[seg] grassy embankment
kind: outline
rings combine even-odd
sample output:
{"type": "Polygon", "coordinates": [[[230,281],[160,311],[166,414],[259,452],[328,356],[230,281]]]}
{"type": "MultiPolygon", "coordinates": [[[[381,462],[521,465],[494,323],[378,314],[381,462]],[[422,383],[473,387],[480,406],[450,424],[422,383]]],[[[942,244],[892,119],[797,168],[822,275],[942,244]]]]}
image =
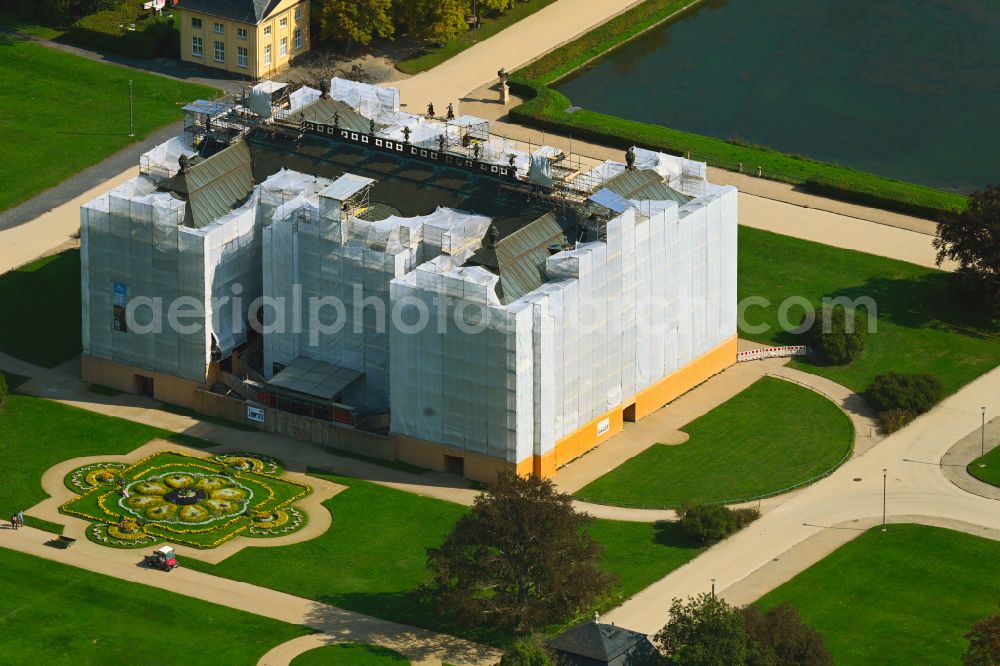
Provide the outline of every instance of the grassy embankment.
{"type": "Polygon", "coordinates": [[[815,194],[937,220],[944,211],[965,207],[965,196],[887,178],[762,147],[751,146],[581,109],[566,114],[572,103],[567,97],[549,87],[585,64],[648,29],[697,4],[701,0],[647,0],[514,73],[510,81],[516,92],[530,99],[511,111],[511,116],[519,122],[573,137],[622,148],[633,145],[679,155],[689,154],[692,159],[735,171],[741,162],[748,173],[760,167],[765,178],[793,184],[815,194]]]}

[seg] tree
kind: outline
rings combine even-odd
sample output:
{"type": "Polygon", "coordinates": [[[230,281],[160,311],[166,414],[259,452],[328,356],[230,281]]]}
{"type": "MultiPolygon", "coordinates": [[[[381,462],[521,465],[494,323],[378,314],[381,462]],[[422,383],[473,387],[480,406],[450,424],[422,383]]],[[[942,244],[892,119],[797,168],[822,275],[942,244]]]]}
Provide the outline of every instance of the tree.
{"type": "Polygon", "coordinates": [[[504,652],[498,666],[554,666],[554,663],[548,653],[540,637],[536,635],[528,638],[520,639],[504,652]]]}
{"type": "Polygon", "coordinates": [[[850,363],[863,353],[868,337],[868,318],[862,311],[855,309],[849,312],[843,307],[824,307],[804,335],[808,344],[816,349],[832,364],[839,365],[850,363]]]}
{"type": "Polygon", "coordinates": [[[748,663],[754,666],[832,666],[833,660],[826,648],[822,635],[803,622],[797,610],[786,602],[763,612],[755,606],[746,606],[741,609],[749,640],[748,647],[748,663]]]}
{"type": "Polygon", "coordinates": [[[990,308],[1000,311],[1000,185],[995,184],[973,193],[965,210],[948,214],[944,221],[938,225],[937,235],[933,242],[937,255],[938,266],[946,260],[956,261],[959,266],[957,274],[966,286],[975,289],[976,296],[983,299],[990,308]]]}
{"type": "Polygon", "coordinates": [[[741,611],[713,595],[701,594],[685,603],[676,598],[672,602],[669,621],[656,635],[655,639],[664,649],[669,663],[691,666],[737,666],[748,663],[748,634],[741,611]]]}
{"type": "Polygon", "coordinates": [[[443,612],[453,612],[459,621],[492,625],[523,632],[563,618],[569,613],[586,607],[609,588],[613,578],[601,570],[597,564],[604,549],[592,539],[586,529],[592,518],[573,509],[571,496],[557,492],[552,482],[533,476],[522,478],[511,472],[499,474],[495,483],[477,497],[471,511],[459,520],[441,547],[428,550],[428,566],[433,578],[429,592],[443,612]]]}
{"type": "Polygon", "coordinates": [[[321,39],[330,39],[344,44],[346,50],[350,51],[355,43],[366,45],[375,37],[391,37],[394,33],[394,26],[391,14],[393,0],[318,0],[314,5],[320,28],[321,39]]]}
{"type": "Polygon", "coordinates": [[[470,11],[470,0],[405,0],[396,5],[396,13],[398,22],[406,27],[408,35],[415,39],[422,39],[441,44],[453,39],[467,30],[466,16],[470,11]]]}
{"type": "Polygon", "coordinates": [[[760,516],[760,512],[755,508],[732,509],[720,504],[699,504],[685,501],[678,510],[678,526],[686,536],[702,544],[707,545],[720,541],[741,529],[760,516]]]}
{"type": "Polygon", "coordinates": [[[963,656],[963,666],[995,666],[1000,663],[1000,615],[993,615],[976,622],[965,636],[971,642],[963,656]]]}
{"type": "Polygon", "coordinates": [[[2,405],[6,400],[8,396],[8,387],[5,374],[0,370],[0,405],[2,405]]]}

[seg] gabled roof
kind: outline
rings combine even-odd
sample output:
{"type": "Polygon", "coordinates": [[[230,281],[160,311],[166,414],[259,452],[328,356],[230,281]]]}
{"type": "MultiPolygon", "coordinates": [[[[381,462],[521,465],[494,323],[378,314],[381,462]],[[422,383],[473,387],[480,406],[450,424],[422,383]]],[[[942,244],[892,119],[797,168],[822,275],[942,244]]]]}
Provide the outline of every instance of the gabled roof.
{"type": "Polygon", "coordinates": [[[202,228],[230,211],[250,194],[254,186],[251,152],[243,141],[239,141],[206,159],[192,159],[186,171],[182,170],[159,185],[162,188],[188,200],[184,222],[186,226],[202,228]]]}
{"type": "Polygon", "coordinates": [[[296,113],[292,114],[292,119],[328,125],[333,125],[336,114],[340,128],[356,132],[370,133],[372,121],[355,110],[345,102],[322,97],[302,108],[296,113]]]}
{"type": "Polygon", "coordinates": [[[636,200],[657,200],[675,201],[681,205],[685,204],[693,198],[676,191],[665,184],[661,176],[655,171],[651,169],[637,169],[624,171],[605,183],[605,188],[611,190],[625,199],[636,200]]]}
{"type": "Polygon", "coordinates": [[[548,646],[567,655],[573,655],[607,664],[625,653],[634,650],[646,651],[652,648],[647,635],[612,625],[589,621],[571,628],[560,635],[547,641],[548,646]]]}
{"type": "Polygon", "coordinates": [[[257,25],[279,4],[281,0],[181,0],[179,8],[241,22],[257,25]]]}
{"type": "Polygon", "coordinates": [[[550,255],[549,247],[555,244],[561,247],[567,242],[567,232],[555,214],[550,212],[497,242],[495,250],[500,280],[500,299],[505,303],[512,302],[541,286],[545,281],[545,262],[550,255]]]}

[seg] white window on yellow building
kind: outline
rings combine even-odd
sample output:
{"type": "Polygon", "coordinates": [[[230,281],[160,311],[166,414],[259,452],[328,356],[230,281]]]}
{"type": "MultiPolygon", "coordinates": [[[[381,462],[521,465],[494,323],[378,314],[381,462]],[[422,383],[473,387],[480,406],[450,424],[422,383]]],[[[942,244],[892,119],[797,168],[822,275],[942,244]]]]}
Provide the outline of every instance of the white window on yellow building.
{"type": "Polygon", "coordinates": [[[287,27],[287,17],[284,17],[280,19],[279,23],[280,27],[284,28],[287,27]]]}
{"type": "Polygon", "coordinates": [[[294,32],[294,46],[296,50],[301,49],[303,44],[302,35],[302,29],[296,29],[294,32]]]}
{"type": "Polygon", "coordinates": [[[271,45],[264,45],[264,59],[263,61],[265,65],[270,65],[272,61],[272,52],[271,45]]]}
{"type": "Polygon", "coordinates": [[[196,17],[192,17],[191,20],[191,27],[195,29],[201,29],[202,27],[202,21],[201,19],[196,17]]]}
{"type": "Polygon", "coordinates": [[[224,43],[219,41],[214,41],[214,58],[216,62],[224,62],[225,58],[224,43]]]}
{"type": "Polygon", "coordinates": [[[192,36],[192,56],[198,57],[202,57],[203,53],[203,42],[202,38],[197,36],[192,36]]]}
{"type": "Polygon", "coordinates": [[[296,7],[295,9],[294,16],[296,20],[298,20],[302,18],[302,8],[300,7],[296,7]]]}
{"type": "Polygon", "coordinates": [[[240,39],[247,39],[248,35],[247,29],[243,28],[237,28],[237,37],[240,39]]]}
{"type": "Polygon", "coordinates": [[[218,34],[223,34],[224,32],[224,26],[222,23],[216,22],[214,23],[213,24],[213,32],[214,32],[218,34]]]}
{"type": "Polygon", "coordinates": [[[245,47],[237,47],[238,62],[238,66],[245,69],[248,65],[248,49],[245,47]]]}
{"type": "Polygon", "coordinates": [[[288,50],[288,42],[287,37],[282,37],[280,41],[279,52],[279,56],[283,57],[287,56],[288,50]]]}
{"type": "Polygon", "coordinates": [[[263,33],[265,37],[272,35],[271,34],[271,26],[265,26],[264,29],[263,33]]]}

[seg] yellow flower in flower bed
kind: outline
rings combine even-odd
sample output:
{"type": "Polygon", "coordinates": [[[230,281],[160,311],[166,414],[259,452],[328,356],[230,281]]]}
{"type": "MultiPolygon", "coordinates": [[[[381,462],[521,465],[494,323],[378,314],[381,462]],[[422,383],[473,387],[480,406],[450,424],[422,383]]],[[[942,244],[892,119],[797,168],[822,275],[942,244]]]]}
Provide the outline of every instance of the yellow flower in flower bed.
{"type": "Polygon", "coordinates": [[[178,507],[177,505],[164,502],[164,503],[152,507],[145,511],[145,514],[148,519],[154,521],[165,521],[173,519],[177,513],[178,507]]]}
{"type": "MultiPolygon", "coordinates": [[[[212,547],[246,532],[256,537],[279,535],[271,529],[281,526],[281,535],[300,529],[303,517],[289,506],[309,492],[309,487],[280,477],[252,471],[237,471],[237,466],[228,466],[225,461],[162,451],[117,472],[116,483],[90,487],[82,486],[85,474],[114,463],[99,463],[75,470],[76,477],[66,480],[67,486],[79,489],[82,495],[59,508],[65,513],[104,523],[96,542],[125,547],[127,533],[133,535],[129,543],[144,543],[164,539],[201,548],[212,547]],[[253,518],[255,510],[261,513],[257,521],[253,518]],[[288,511],[294,511],[296,518],[289,518],[288,511]]],[[[272,458],[265,463],[278,470],[280,464],[272,458]]],[[[258,467],[245,462],[240,467],[258,467]]]]}
{"type": "Polygon", "coordinates": [[[173,475],[168,475],[162,480],[171,488],[176,489],[188,487],[194,482],[194,478],[190,475],[184,474],[171,474],[173,475]]]}

